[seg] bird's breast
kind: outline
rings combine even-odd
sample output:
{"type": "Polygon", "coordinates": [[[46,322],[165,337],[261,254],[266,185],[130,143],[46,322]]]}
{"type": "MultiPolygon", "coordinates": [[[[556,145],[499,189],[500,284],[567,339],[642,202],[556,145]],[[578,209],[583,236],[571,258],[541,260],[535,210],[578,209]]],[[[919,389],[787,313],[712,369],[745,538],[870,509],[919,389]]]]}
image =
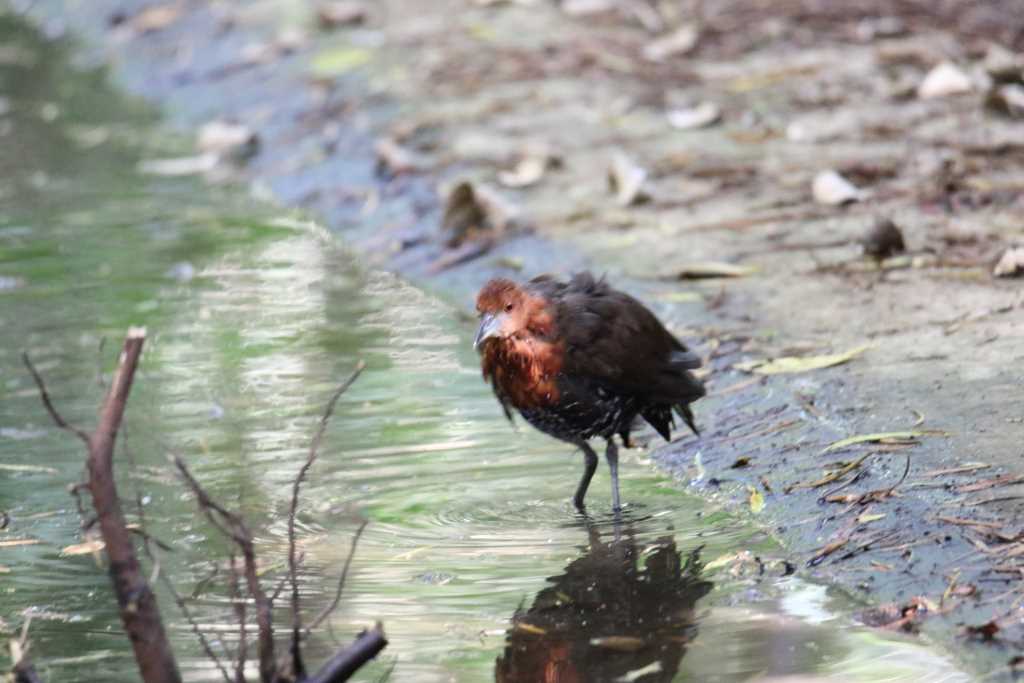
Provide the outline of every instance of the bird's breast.
{"type": "Polygon", "coordinates": [[[527,343],[503,340],[487,347],[482,360],[482,369],[485,378],[491,381],[500,394],[518,410],[540,408],[557,404],[561,397],[557,381],[561,368],[561,352],[556,344],[533,341],[527,343]]]}

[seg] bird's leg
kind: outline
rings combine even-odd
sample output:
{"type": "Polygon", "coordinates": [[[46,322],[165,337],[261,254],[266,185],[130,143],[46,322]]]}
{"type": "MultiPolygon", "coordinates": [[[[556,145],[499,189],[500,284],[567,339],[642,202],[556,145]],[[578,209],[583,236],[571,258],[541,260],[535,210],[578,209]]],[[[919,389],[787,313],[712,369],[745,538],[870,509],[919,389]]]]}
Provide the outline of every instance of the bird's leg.
{"type": "Polygon", "coordinates": [[[612,491],[613,511],[617,513],[621,510],[618,482],[618,449],[614,442],[614,436],[607,439],[607,447],[605,455],[609,468],[612,484],[612,491]]]}
{"type": "Polygon", "coordinates": [[[589,485],[598,465],[598,456],[590,446],[585,441],[581,441],[577,444],[583,452],[585,458],[584,471],[573,499],[575,507],[582,512],[585,508],[584,501],[589,485]]]}

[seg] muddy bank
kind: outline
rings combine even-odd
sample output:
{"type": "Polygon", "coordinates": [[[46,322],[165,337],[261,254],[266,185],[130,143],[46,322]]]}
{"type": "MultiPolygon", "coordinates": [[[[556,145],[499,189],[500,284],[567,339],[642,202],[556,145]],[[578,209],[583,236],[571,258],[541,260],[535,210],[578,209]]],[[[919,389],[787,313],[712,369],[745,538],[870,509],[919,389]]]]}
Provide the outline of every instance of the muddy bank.
{"type": "Polygon", "coordinates": [[[702,15],[599,12],[579,17],[545,3],[393,2],[374,3],[360,24],[328,31],[319,29],[311,11],[270,2],[236,6],[176,5],[161,18],[140,12],[143,2],[35,3],[30,14],[53,28],[80,30],[132,91],[164,105],[185,132],[216,118],[237,121],[258,134],[258,151],[229,174],[266,196],[316,215],[374,263],[392,268],[466,305],[485,277],[594,267],[643,297],[709,359],[711,396],[697,407],[706,434],[700,442],[686,438],[653,454],[687,486],[754,514],[790,547],[794,563],[882,607],[865,618],[890,628],[928,631],[957,648],[980,671],[1007,671],[1019,642],[1020,524],[1024,320],[1020,280],[991,277],[999,257],[1023,238],[1024,123],[991,102],[998,78],[1016,85],[1021,34],[1010,4],[940,16],[909,2],[878,15],[865,8],[839,17],[781,6],[773,17],[730,2],[702,15]],[[494,187],[520,215],[479,232],[442,229],[444,191],[463,178],[494,187]],[[865,260],[858,241],[880,216],[891,218],[902,232],[906,252],[865,260]],[[797,373],[767,374],[755,361],[780,358],[818,359],[857,350],[846,363],[797,373]],[[920,90],[933,69],[947,61],[957,70],[939,97],[920,90]],[[824,451],[845,437],[894,432],[896,436],[824,451]],[[815,192],[815,180],[831,169],[849,184],[832,180],[815,192]],[[606,175],[618,157],[618,186],[610,192],[606,175]]]}

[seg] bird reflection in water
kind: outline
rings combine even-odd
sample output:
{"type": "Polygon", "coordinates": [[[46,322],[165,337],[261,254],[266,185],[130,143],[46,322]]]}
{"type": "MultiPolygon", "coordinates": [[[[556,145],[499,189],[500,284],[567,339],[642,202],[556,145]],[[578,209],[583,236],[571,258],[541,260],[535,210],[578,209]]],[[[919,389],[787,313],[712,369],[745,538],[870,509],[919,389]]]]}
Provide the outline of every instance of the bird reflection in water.
{"type": "Polygon", "coordinates": [[[632,529],[614,533],[614,538],[604,542],[596,528],[589,526],[590,543],[585,555],[569,563],[563,574],[547,579],[552,585],[542,590],[528,609],[522,607],[513,615],[503,655],[496,660],[495,678],[498,683],[593,683],[641,680],[647,683],[672,681],[688,645],[696,635],[695,604],[711,590],[713,583],[702,578],[698,547],[683,560],[671,535],[638,545],[632,529]]]}

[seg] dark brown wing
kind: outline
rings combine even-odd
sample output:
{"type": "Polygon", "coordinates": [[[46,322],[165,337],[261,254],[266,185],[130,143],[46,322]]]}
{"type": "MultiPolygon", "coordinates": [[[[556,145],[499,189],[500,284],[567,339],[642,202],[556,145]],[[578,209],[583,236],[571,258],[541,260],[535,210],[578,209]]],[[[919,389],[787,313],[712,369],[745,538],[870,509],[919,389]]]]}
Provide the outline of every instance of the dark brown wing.
{"type": "MultiPolygon", "coordinates": [[[[558,334],[564,344],[563,372],[598,382],[610,391],[636,397],[642,401],[683,406],[702,397],[705,392],[702,382],[688,371],[701,366],[699,358],[671,334],[645,306],[635,299],[587,273],[577,275],[556,291],[552,291],[558,334]]],[[[540,286],[555,289],[546,280],[540,286]]]]}

